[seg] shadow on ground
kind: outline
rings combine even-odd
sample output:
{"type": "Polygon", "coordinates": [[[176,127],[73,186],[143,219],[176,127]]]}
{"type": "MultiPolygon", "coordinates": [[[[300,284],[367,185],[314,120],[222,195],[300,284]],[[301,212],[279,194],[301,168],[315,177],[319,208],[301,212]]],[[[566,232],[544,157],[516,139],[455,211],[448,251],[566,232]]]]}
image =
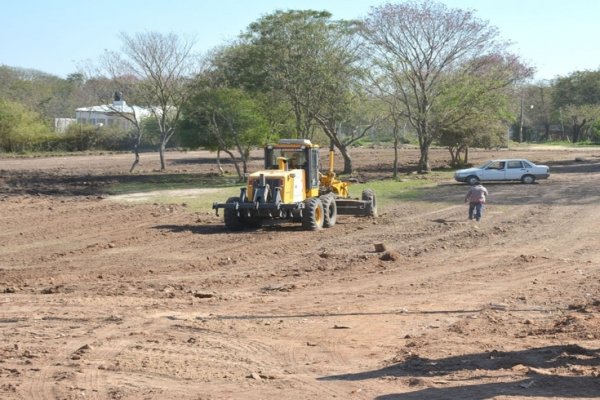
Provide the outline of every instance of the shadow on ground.
{"type": "Polygon", "coordinates": [[[93,175],[60,175],[37,171],[3,171],[0,181],[0,195],[37,195],[60,196],[102,196],[114,194],[111,190],[120,185],[164,185],[165,190],[179,186],[186,187],[215,187],[232,185],[236,183],[236,177],[222,177],[215,173],[205,174],[157,173],[153,174],[93,175]]]}
{"type": "Polygon", "coordinates": [[[377,397],[378,400],[454,399],[469,399],[478,400],[489,399],[499,396],[541,397],[596,398],[600,395],[600,379],[595,376],[567,376],[562,371],[579,371],[579,368],[596,368],[600,366],[600,349],[591,350],[575,345],[565,345],[536,348],[518,351],[504,352],[495,351],[458,356],[441,359],[430,359],[418,357],[409,357],[402,361],[377,370],[330,376],[318,378],[322,381],[356,381],[394,377],[412,378],[414,385],[419,384],[419,378],[436,377],[446,377],[451,384],[453,374],[466,371],[475,372],[480,377],[484,377],[487,372],[506,370],[512,373],[512,368],[519,366],[523,370],[527,371],[527,378],[516,381],[479,384],[437,388],[430,387],[400,394],[390,394],[377,397]]]}

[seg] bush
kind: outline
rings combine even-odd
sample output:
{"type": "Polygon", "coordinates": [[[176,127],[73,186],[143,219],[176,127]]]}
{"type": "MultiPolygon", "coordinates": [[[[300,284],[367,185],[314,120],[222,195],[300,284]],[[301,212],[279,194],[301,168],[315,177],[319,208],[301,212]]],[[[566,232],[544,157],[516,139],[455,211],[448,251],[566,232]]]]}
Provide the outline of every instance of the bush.
{"type": "Polygon", "coordinates": [[[130,150],[132,146],[131,143],[131,136],[125,131],[117,127],[111,126],[96,126],[90,125],[72,124],[67,129],[65,133],[54,145],[54,150],[69,151],[108,150],[130,150]]]}
{"type": "Polygon", "coordinates": [[[589,139],[592,144],[600,144],[600,122],[597,122],[591,127],[590,132],[590,137],[589,139]]]}
{"type": "Polygon", "coordinates": [[[0,99],[0,149],[7,152],[25,152],[35,150],[45,141],[52,140],[54,136],[51,132],[48,126],[44,124],[39,114],[28,110],[21,104],[0,99]]]}

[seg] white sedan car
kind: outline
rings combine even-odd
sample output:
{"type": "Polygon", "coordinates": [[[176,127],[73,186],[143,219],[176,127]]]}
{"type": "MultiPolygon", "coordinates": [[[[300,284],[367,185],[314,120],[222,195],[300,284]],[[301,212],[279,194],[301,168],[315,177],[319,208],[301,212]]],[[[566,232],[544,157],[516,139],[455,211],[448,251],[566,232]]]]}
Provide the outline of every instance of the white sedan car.
{"type": "Polygon", "coordinates": [[[531,184],[537,179],[545,179],[550,176],[549,167],[544,165],[537,165],[525,159],[505,159],[501,160],[491,160],[478,167],[456,170],[454,177],[457,182],[465,182],[469,184],[474,184],[480,181],[520,181],[527,184],[531,184]]]}

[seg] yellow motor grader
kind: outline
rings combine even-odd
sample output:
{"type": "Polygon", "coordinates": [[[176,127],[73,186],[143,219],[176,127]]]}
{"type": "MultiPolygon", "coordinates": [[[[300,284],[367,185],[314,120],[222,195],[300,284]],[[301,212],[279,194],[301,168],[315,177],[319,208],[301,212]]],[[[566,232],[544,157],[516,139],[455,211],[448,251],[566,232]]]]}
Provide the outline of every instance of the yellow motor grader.
{"type": "Polygon", "coordinates": [[[224,203],[214,203],[212,207],[218,215],[219,209],[224,209],[224,224],[230,230],[237,230],[260,227],[265,220],[288,220],[301,223],[305,230],[318,230],[331,227],[335,225],[338,214],[346,214],[377,217],[377,205],[374,191],[370,189],[363,190],[361,199],[349,197],[348,184],[337,179],[333,169],[333,145],[329,150],[329,168],[326,174],[321,173],[319,167],[319,146],[306,139],[282,139],[276,144],[266,145],[265,150],[264,169],[249,175],[246,187],[241,188],[239,197],[231,197],[224,203]]]}

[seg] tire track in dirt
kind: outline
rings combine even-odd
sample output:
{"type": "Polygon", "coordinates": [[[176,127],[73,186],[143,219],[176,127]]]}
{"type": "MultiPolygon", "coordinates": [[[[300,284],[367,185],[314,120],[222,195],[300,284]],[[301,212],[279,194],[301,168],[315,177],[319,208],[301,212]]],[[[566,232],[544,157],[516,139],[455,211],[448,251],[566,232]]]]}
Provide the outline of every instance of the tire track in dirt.
{"type": "Polygon", "coordinates": [[[133,342],[121,352],[116,370],[126,374],[133,373],[141,376],[156,375],[168,378],[198,381],[211,381],[222,376],[203,373],[205,367],[210,366],[213,371],[226,371],[236,379],[243,379],[252,372],[262,368],[267,371],[276,371],[280,365],[272,361],[273,349],[260,341],[238,334],[233,335],[228,332],[220,332],[211,328],[205,328],[201,322],[189,322],[192,315],[172,314],[160,314],[146,318],[138,327],[152,333],[141,337],[142,341],[133,342]],[[181,375],[170,372],[171,367],[176,371],[180,371],[181,375]]]}
{"type": "MultiPolygon", "coordinates": [[[[345,398],[354,391],[353,398],[368,398],[365,394],[361,394],[361,384],[346,382],[342,384],[317,380],[318,377],[325,375],[330,371],[343,371],[356,369],[355,361],[350,358],[346,343],[351,342],[351,337],[360,336],[361,327],[355,319],[343,318],[344,323],[335,324],[335,321],[341,321],[339,316],[322,316],[317,318],[311,317],[307,322],[296,325],[294,329],[286,333],[279,341],[285,339],[282,349],[282,363],[295,371],[289,378],[298,386],[307,391],[307,398],[322,398],[326,395],[333,398],[345,398]],[[326,336],[322,336],[321,332],[328,332],[326,336]],[[351,330],[353,334],[346,334],[351,330]]],[[[366,338],[370,336],[368,332],[366,338]]]]}
{"type": "MultiPolygon", "coordinates": [[[[58,381],[73,382],[69,389],[74,391],[85,392],[86,398],[101,399],[109,398],[106,391],[106,379],[104,372],[100,372],[98,366],[105,362],[113,359],[127,344],[129,340],[124,338],[116,341],[111,340],[119,331],[112,322],[107,325],[102,325],[103,320],[95,320],[94,325],[101,324],[96,326],[86,328],[86,333],[80,334],[81,338],[70,337],[67,347],[60,346],[60,350],[55,355],[51,356],[38,368],[38,372],[28,388],[27,392],[31,399],[52,399],[60,396],[58,387],[48,387],[58,381]],[[110,341],[110,346],[103,346],[106,341],[110,341]]],[[[83,321],[77,321],[91,323],[93,320],[83,321]]],[[[64,384],[60,389],[64,390],[64,384]]]]}

